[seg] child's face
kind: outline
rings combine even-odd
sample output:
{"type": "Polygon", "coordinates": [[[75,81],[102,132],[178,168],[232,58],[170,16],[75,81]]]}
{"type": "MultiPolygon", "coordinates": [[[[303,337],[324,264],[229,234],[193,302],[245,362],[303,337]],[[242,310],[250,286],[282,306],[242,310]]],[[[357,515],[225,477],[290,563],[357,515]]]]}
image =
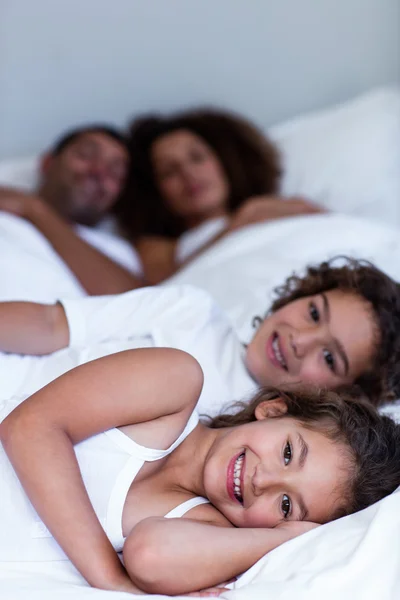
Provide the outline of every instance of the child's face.
{"type": "Polygon", "coordinates": [[[348,475],[343,449],[339,444],[331,441],[321,433],[306,428],[295,419],[288,417],[278,418],[267,418],[242,426],[221,430],[208,456],[204,470],[204,485],[208,499],[235,525],[241,527],[274,527],[286,520],[305,520],[322,524],[331,520],[343,496],[343,486],[348,475]]]}
{"type": "Polygon", "coordinates": [[[369,304],[354,293],[337,290],[331,290],[319,295],[306,297],[291,302],[264,320],[247,349],[246,366],[253,377],[260,385],[279,386],[288,383],[311,383],[330,388],[352,383],[371,366],[376,342],[376,327],[369,304]]]}

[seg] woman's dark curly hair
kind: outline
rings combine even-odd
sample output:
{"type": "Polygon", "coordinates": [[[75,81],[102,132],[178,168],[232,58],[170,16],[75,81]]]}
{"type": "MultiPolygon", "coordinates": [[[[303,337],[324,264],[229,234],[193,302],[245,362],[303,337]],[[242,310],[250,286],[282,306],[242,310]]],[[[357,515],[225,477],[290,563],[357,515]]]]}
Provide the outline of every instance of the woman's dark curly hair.
{"type": "Polygon", "coordinates": [[[143,235],[158,235],[176,238],[185,231],[184,223],[166,207],[157,188],[151,158],[151,148],[153,143],[162,136],[178,130],[189,130],[203,139],[214,151],[221,162],[230,185],[229,210],[232,211],[251,196],[276,193],[278,189],[281,173],[280,157],[276,146],[254,126],[245,119],[235,114],[220,110],[204,108],[180,113],[167,117],[151,115],[134,120],[130,127],[129,143],[131,159],[131,167],[125,192],[115,209],[122,226],[130,237],[137,237],[143,235]]]}
{"type": "Polygon", "coordinates": [[[386,401],[391,401],[400,395],[400,285],[368,261],[360,260],[344,257],[337,257],[315,266],[308,266],[305,275],[301,276],[295,274],[286,279],[283,285],[275,289],[276,298],[273,302],[269,313],[274,312],[293,301],[303,297],[315,295],[331,290],[338,289],[356,294],[368,304],[375,320],[377,332],[376,350],[372,368],[360,376],[355,383],[367,394],[371,402],[376,405],[386,401]]]}
{"type": "Polygon", "coordinates": [[[212,428],[232,427],[256,421],[255,411],[260,403],[280,398],[286,404],[287,412],[279,418],[295,418],[306,428],[322,433],[330,440],[343,448],[343,468],[346,473],[344,488],[339,495],[343,501],[330,520],[364,509],[393,492],[400,484],[400,426],[387,416],[381,416],[368,400],[361,396],[359,388],[351,388],[334,391],[305,386],[301,389],[292,390],[266,389],[262,390],[249,402],[239,402],[233,405],[233,411],[208,420],[208,426],[212,428]]]}

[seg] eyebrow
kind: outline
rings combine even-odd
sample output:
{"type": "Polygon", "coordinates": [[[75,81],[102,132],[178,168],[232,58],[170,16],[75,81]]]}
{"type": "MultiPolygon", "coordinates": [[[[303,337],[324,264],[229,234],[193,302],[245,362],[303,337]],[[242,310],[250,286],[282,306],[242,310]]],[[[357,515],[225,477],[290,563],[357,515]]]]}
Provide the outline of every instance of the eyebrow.
{"type": "MultiPolygon", "coordinates": [[[[333,338],[334,344],[341,358],[344,365],[345,375],[348,375],[349,369],[349,361],[343,346],[337,338],[333,338]]],[[[330,320],[330,307],[328,299],[325,293],[321,293],[323,301],[323,305],[324,319],[328,324],[330,320]]]]}
{"type": "MultiPolygon", "coordinates": [[[[309,448],[302,435],[298,432],[297,437],[300,446],[299,467],[303,468],[308,455],[309,448]]],[[[300,494],[298,498],[298,502],[300,509],[299,520],[302,521],[306,520],[308,515],[308,511],[300,494]]]]}
{"type": "Polygon", "coordinates": [[[300,433],[298,433],[297,436],[300,447],[299,465],[302,469],[303,468],[308,454],[308,450],[309,450],[308,446],[304,439],[300,433]]]}
{"type": "Polygon", "coordinates": [[[302,521],[306,521],[309,513],[301,497],[302,496],[299,496],[298,501],[300,509],[299,519],[297,520],[302,521]]]}

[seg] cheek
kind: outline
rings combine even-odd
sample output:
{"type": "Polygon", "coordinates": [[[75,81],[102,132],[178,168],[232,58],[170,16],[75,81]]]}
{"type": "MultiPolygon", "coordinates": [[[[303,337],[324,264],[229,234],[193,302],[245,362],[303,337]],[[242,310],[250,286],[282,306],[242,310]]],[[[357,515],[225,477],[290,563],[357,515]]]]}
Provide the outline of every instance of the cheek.
{"type": "Polygon", "coordinates": [[[276,509],[274,509],[272,502],[266,498],[264,499],[259,499],[251,508],[246,510],[243,521],[242,527],[257,528],[272,528],[277,526],[282,520],[279,516],[276,509]]]}
{"type": "Polygon", "coordinates": [[[301,380],[305,383],[315,384],[330,387],[337,387],[341,382],[332,372],[319,361],[317,357],[313,357],[308,360],[304,361],[300,373],[301,380]]]}
{"type": "Polygon", "coordinates": [[[173,206],[177,199],[179,200],[179,196],[181,192],[182,188],[182,184],[180,178],[176,176],[164,180],[158,183],[157,187],[160,194],[163,199],[169,204],[173,206]]]}
{"type": "Polygon", "coordinates": [[[64,172],[72,176],[77,175],[81,175],[86,174],[89,169],[89,162],[81,159],[75,158],[70,160],[64,164],[64,172]]]}
{"type": "Polygon", "coordinates": [[[210,179],[214,182],[215,187],[218,187],[219,190],[223,190],[225,192],[229,192],[229,185],[224,171],[221,164],[214,159],[210,159],[205,165],[204,170],[208,175],[210,179]]]}
{"type": "Polygon", "coordinates": [[[121,182],[117,181],[113,178],[107,178],[105,181],[105,188],[110,196],[114,197],[118,195],[122,189],[122,187],[123,187],[121,182]]]}

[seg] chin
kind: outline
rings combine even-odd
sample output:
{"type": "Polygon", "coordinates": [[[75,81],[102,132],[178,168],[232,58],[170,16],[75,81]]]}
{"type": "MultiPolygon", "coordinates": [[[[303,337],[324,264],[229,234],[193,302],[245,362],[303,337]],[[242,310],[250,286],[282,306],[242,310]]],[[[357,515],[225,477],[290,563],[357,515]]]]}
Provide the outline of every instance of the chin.
{"type": "Polygon", "coordinates": [[[100,222],[104,215],[103,214],[84,212],[78,212],[70,215],[70,220],[78,224],[83,226],[92,227],[96,225],[100,222]]]}

